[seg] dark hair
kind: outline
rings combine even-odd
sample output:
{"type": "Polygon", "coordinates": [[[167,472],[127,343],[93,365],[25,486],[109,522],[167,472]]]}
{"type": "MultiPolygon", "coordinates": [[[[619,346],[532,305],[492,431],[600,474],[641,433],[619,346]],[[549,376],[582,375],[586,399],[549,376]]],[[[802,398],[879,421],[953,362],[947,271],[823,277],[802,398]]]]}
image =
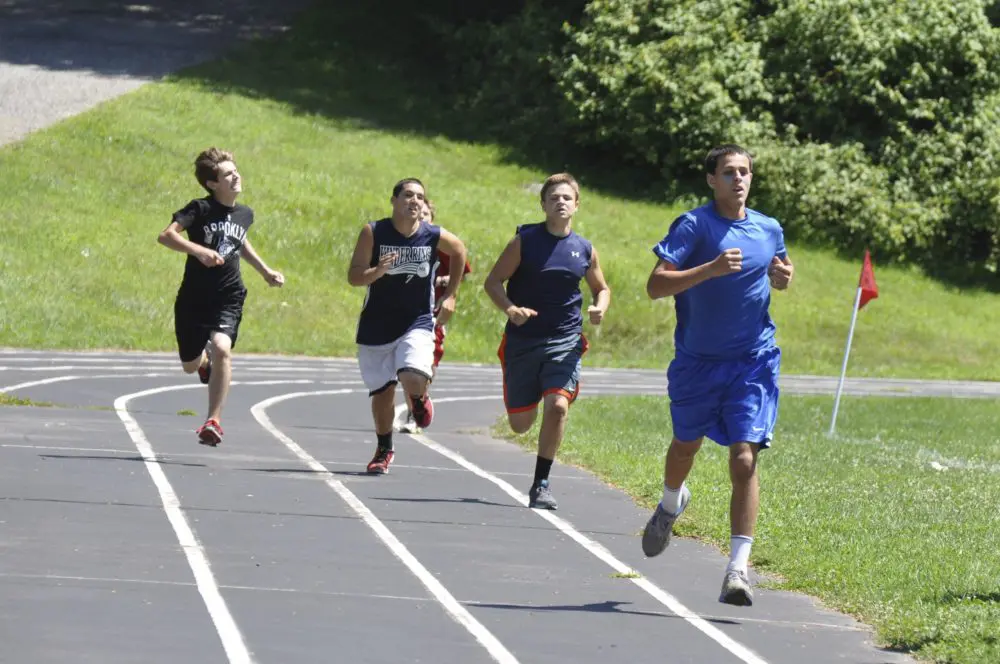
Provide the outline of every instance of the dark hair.
{"type": "Polygon", "coordinates": [[[544,182],[540,192],[540,198],[543,203],[547,194],[550,189],[561,184],[569,184],[574,191],[577,202],[580,196],[580,189],[576,180],[571,174],[563,172],[551,175],[544,182]]]}
{"type": "Polygon", "coordinates": [[[735,144],[725,144],[713,148],[708,154],[705,160],[705,174],[715,174],[719,159],[725,156],[736,155],[746,156],[750,164],[751,173],[753,169],[753,157],[749,152],[740,146],[735,144]]]}
{"type": "Polygon", "coordinates": [[[233,161],[233,153],[221,150],[215,147],[212,147],[198,154],[195,161],[195,175],[200,185],[210,193],[213,191],[205,184],[209,181],[217,181],[218,177],[219,164],[228,161],[233,161]]]}
{"type": "Polygon", "coordinates": [[[399,196],[405,185],[413,183],[421,186],[424,190],[426,196],[426,188],[420,180],[416,178],[404,178],[395,184],[392,190],[392,197],[395,198],[399,196]]]}

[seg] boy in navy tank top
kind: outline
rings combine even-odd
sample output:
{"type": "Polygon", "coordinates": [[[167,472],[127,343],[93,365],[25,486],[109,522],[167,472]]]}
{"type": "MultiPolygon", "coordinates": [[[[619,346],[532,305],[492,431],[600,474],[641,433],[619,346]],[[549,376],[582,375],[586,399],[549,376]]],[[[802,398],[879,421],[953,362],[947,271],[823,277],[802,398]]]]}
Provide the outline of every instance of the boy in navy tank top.
{"type": "Polygon", "coordinates": [[[775,341],[775,327],[769,315],[770,289],[785,290],[795,272],[784,245],[783,231],[777,220],[745,207],[753,176],[751,155],[738,145],[725,145],[712,149],[705,161],[706,180],[715,193],[713,202],[684,214],[673,222],[666,237],[652,249],[658,258],[646,286],[651,299],[674,296],[676,309],[675,354],[667,373],[673,436],[665,461],[663,498],[646,525],[641,544],[646,556],[659,555],[669,543],[672,527],[692,497],[684,482],[705,436],[729,448],[729,468],[732,486],[731,515],[731,552],[718,601],[739,606],[753,605],[747,567],[759,505],[757,462],[759,450],[769,448],[778,412],[778,379],[781,353],[775,341]]]}
{"type": "Polygon", "coordinates": [[[593,296],[593,304],[587,308],[591,324],[600,324],[610,304],[610,290],[600,267],[597,252],[588,241],[571,230],[572,219],[579,206],[579,187],[572,175],[561,173],[548,177],[541,189],[541,204],[546,216],[545,222],[520,226],[487,276],[484,287],[494,304],[507,315],[508,320],[498,353],[502,367],[504,400],[511,428],[518,433],[526,432],[535,421],[539,402],[544,402],[534,479],[529,492],[529,508],[557,509],[557,504],[549,486],[549,473],[563,435],[569,407],[578,395],[582,357],[588,346],[582,331],[582,296],[579,284],[585,278],[593,296]]]}
{"type": "Polygon", "coordinates": [[[365,286],[367,290],[357,330],[359,368],[372,400],[372,410],[377,440],[376,452],[366,468],[369,473],[386,474],[395,456],[392,441],[396,384],[401,381],[418,427],[427,427],[433,419],[433,406],[426,389],[433,374],[434,350],[434,312],[438,304],[433,294],[438,265],[437,250],[445,251],[452,259],[449,283],[439,301],[453,297],[461,284],[467,249],[456,236],[438,226],[422,223],[421,219],[426,196],[423,184],[413,177],[397,182],[391,194],[392,217],[364,225],[358,238],[348,273],[348,281],[353,286],[365,286]]]}

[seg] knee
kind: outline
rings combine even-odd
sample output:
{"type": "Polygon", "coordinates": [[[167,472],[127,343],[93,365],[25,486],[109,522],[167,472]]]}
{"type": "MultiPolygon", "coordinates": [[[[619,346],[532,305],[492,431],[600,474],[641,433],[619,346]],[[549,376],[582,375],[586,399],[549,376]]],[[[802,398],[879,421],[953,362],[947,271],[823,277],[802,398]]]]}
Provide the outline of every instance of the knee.
{"type": "Polygon", "coordinates": [[[399,382],[407,395],[421,395],[426,391],[429,381],[424,375],[411,371],[404,370],[399,372],[397,376],[399,382]]]}
{"type": "Polygon", "coordinates": [[[225,344],[215,345],[213,342],[212,353],[212,359],[213,363],[229,362],[232,358],[232,354],[231,345],[225,344]]]}
{"type": "Polygon", "coordinates": [[[746,449],[735,450],[731,455],[730,462],[731,471],[734,481],[743,482],[750,481],[754,475],[756,470],[756,456],[748,446],[746,449]]]}
{"type": "Polygon", "coordinates": [[[187,374],[192,374],[196,372],[200,366],[202,361],[200,357],[199,359],[191,362],[183,362],[182,367],[183,371],[187,374]]]}
{"type": "Polygon", "coordinates": [[[569,401],[564,397],[560,396],[553,399],[547,399],[544,406],[544,418],[552,420],[561,420],[567,417],[569,409],[569,401]]]}
{"type": "Polygon", "coordinates": [[[671,444],[668,453],[668,455],[681,461],[688,461],[693,459],[698,452],[701,446],[700,441],[684,442],[674,439],[671,444]]]}

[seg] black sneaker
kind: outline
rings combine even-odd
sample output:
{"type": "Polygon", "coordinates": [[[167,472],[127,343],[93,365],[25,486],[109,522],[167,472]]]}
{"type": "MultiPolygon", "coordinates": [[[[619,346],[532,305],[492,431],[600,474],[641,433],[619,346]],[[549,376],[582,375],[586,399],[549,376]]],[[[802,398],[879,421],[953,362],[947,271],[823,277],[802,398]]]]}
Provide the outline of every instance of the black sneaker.
{"type": "Polygon", "coordinates": [[[529,491],[529,508],[533,508],[557,510],[557,502],[552,493],[549,487],[549,483],[547,479],[543,479],[533,485],[529,491]]]}

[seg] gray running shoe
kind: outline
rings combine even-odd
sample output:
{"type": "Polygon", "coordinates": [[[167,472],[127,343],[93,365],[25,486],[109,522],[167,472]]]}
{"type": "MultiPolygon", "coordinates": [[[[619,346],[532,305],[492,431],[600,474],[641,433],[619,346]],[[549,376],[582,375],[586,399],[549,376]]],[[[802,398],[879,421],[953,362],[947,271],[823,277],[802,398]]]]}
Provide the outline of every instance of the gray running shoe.
{"type": "Polygon", "coordinates": [[[730,570],[726,572],[719,600],[722,603],[738,606],[752,606],[753,600],[753,595],[750,583],[746,572],[739,570],[730,570]]]}
{"type": "Polygon", "coordinates": [[[691,493],[686,485],[682,489],[680,509],[676,514],[667,513],[659,503],[647,523],[642,535],[642,547],[644,554],[648,557],[653,557],[660,554],[669,545],[672,533],[672,526],[685,509],[691,498],[691,493]]]}
{"type": "Polygon", "coordinates": [[[533,485],[529,491],[529,508],[537,508],[555,510],[557,509],[557,502],[550,489],[548,480],[540,480],[538,483],[533,485]]]}

